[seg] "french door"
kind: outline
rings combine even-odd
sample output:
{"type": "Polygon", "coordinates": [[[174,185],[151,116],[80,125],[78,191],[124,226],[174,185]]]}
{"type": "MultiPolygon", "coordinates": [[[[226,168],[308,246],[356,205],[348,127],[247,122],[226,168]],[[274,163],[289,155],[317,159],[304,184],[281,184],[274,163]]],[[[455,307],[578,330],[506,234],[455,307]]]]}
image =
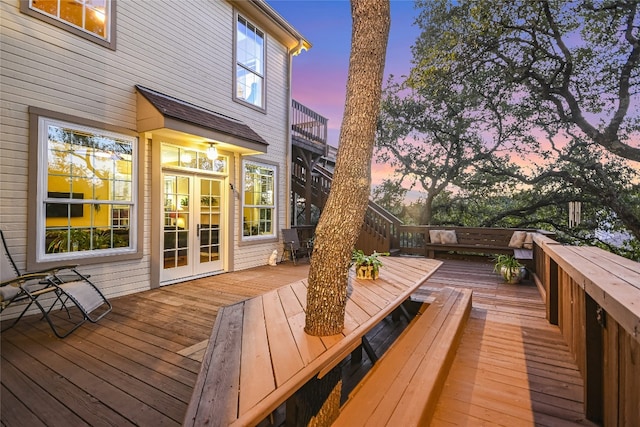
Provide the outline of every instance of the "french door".
{"type": "Polygon", "coordinates": [[[162,264],[161,283],[167,283],[191,277],[196,277],[223,269],[223,241],[224,200],[222,196],[223,180],[192,174],[165,172],[163,176],[164,196],[164,226],[162,234],[162,264]]]}

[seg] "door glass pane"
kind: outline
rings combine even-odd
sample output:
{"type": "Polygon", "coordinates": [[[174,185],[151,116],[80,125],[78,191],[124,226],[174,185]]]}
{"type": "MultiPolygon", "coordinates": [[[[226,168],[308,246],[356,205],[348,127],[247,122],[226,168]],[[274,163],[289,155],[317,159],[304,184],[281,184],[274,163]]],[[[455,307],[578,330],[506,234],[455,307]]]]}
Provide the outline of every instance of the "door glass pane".
{"type": "Polygon", "coordinates": [[[189,214],[190,210],[189,195],[189,178],[187,177],[172,175],[164,175],[164,241],[163,250],[164,268],[167,269],[188,265],[189,231],[189,214]]]}
{"type": "Polygon", "coordinates": [[[220,260],[220,227],[221,195],[221,182],[209,179],[200,179],[200,189],[201,193],[200,198],[200,262],[203,263],[220,260]]]}

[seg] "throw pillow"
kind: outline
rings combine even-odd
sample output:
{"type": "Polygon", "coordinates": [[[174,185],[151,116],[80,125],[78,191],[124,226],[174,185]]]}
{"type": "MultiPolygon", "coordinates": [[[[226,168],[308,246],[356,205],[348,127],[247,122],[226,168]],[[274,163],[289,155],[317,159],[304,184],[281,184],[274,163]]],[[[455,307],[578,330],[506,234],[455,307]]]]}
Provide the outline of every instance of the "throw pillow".
{"type": "Polygon", "coordinates": [[[441,240],[443,244],[456,244],[458,243],[457,238],[455,231],[456,230],[444,230],[440,235],[441,240]]]}
{"type": "Polygon", "coordinates": [[[527,234],[525,231],[515,231],[512,236],[511,238],[508,246],[511,248],[522,248],[527,234]]]}
{"type": "Polygon", "coordinates": [[[533,233],[531,232],[527,232],[526,235],[526,237],[523,244],[523,248],[528,249],[533,249],[533,233]]]}
{"type": "Polygon", "coordinates": [[[441,244],[441,233],[445,230],[429,230],[429,234],[430,242],[433,244],[441,244]]]}

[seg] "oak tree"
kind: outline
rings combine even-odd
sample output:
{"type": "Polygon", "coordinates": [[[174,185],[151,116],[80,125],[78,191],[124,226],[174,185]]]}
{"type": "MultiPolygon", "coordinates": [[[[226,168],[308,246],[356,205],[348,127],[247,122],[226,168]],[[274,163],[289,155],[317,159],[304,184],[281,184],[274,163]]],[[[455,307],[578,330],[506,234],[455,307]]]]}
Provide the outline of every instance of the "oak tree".
{"type": "Polygon", "coordinates": [[[352,24],[351,48],[344,115],[340,133],[336,166],[329,196],[317,226],[309,274],[305,330],[309,335],[326,336],[340,333],[344,326],[344,318],[347,295],[348,275],[353,247],[359,235],[368,203],[371,177],[371,161],[375,136],[376,125],[380,104],[382,82],[390,22],[390,0],[351,0],[352,24]]]}
{"type": "Polygon", "coordinates": [[[418,20],[422,33],[413,48],[415,66],[411,72],[412,81],[428,86],[445,74],[463,81],[480,72],[496,77],[489,84],[500,84],[512,91],[520,109],[517,118],[523,127],[531,127],[541,123],[552,136],[567,132],[589,140],[616,155],[634,161],[640,161],[640,110],[637,105],[640,86],[640,0],[591,0],[570,2],[557,0],[468,0],[461,2],[445,0],[421,0],[417,3],[422,9],[418,20]]]}

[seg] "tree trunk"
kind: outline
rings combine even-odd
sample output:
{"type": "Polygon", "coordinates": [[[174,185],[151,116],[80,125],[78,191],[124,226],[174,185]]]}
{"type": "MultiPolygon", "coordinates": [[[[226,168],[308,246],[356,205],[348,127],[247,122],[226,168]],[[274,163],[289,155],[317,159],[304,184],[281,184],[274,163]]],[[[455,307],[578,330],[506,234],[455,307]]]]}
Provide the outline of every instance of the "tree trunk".
{"type": "Polygon", "coordinates": [[[431,193],[426,197],[424,202],[424,206],[421,213],[420,224],[423,225],[432,225],[433,213],[433,204],[434,198],[431,193]]]}
{"type": "Polygon", "coordinates": [[[351,0],[352,20],[352,39],[344,118],[342,124],[335,172],[329,196],[316,229],[313,254],[310,267],[305,330],[308,334],[322,336],[338,334],[343,330],[349,267],[353,248],[362,227],[369,197],[371,176],[371,163],[377,120],[379,113],[382,81],[390,22],[390,0],[351,0]]]}

